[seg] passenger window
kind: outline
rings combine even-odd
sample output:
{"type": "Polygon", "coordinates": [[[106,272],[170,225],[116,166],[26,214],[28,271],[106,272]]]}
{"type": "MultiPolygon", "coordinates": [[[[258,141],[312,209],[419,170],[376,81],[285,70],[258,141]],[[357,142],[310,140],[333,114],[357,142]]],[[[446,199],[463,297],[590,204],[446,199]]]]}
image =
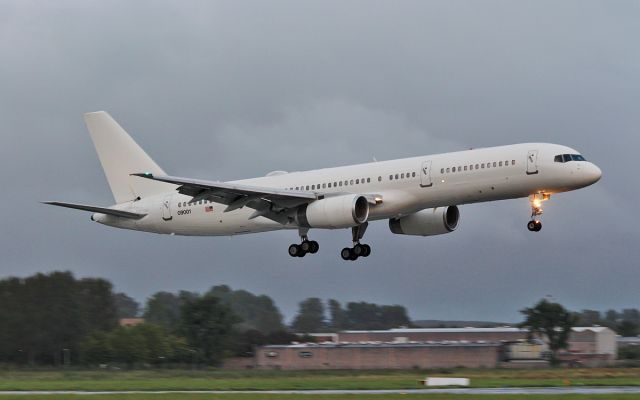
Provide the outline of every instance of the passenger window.
{"type": "Polygon", "coordinates": [[[395,178],[396,180],[399,179],[399,174],[395,174],[395,178]]]}
{"type": "Polygon", "coordinates": [[[380,182],[382,181],[382,177],[380,175],[378,178],[379,183],[380,182]]]}
{"type": "Polygon", "coordinates": [[[323,189],[327,188],[326,187],[326,183],[323,183],[322,186],[323,189]]]}
{"type": "Polygon", "coordinates": [[[340,181],[339,184],[340,188],[342,185],[342,181],[340,181]]]}
{"type": "Polygon", "coordinates": [[[314,190],[315,190],[315,185],[312,185],[311,189],[314,190]]]}
{"type": "Polygon", "coordinates": [[[494,168],[498,165],[497,164],[496,162],[493,162],[493,166],[494,168]]]}
{"type": "Polygon", "coordinates": [[[346,179],[344,182],[344,186],[348,186],[348,182],[346,179]]]}
{"type": "Polygon", "coordinates": [[[367,178],[367,183],[370,183],[370,178],[367,178]]]}
{"type": "Polygon", "coordinates": [[[441,173],[442,175],[445,171],[443,167],[441,170],[441,173]]]}
{"type": "Polygon", "coordinates": [[[464,167],[464,171],[467,171],[468,167],[465,165],[464,167]]]}
{"type": "Polygon", "coordinates": [[[416,177],[416,173],[414,171],[412,174],[412,177],[416,177]]]}
{"type": "Polygon", "coordinates": [[[389,180],[393,180],[393,175],[389,175],[389,180]]]}
{"type": "Polygon", "coordinates": [[[350,180],[349,184],[352,185],[354,185],[354,180],[352,180],[354,179],[350,180]]]}
{"type": "Polygon", "coordinates": [[[309,185],[307,185],[306,188],[306,190],[309,190],[309,185]]]}
{"type": "Polygon", "coordinates": [[[446,171],[448,174],[450,172],[450,168],[447,168],[446,171]]]}
{"type": "Polygon", "coordinates": [[[178,207],[181,207],[182,205],[182,204],[180,201],[178,204],[178,207]]]}
{"type": "Polygon", "coordinates": [[[405,175],[403,172],[401,175],[401,179],[404,179],[405,175]]]}
{"type": "Polygon", "coordinates": [[[479,169],[479,164],[475,164],[475,168],[476,170],[479,169]]]}
{"type": "Polygon", "coordinates": [[[329,188],[333,187],[330,185],[332,185],[330,181],[328,184],[328,188],[329,188]]]}
{"type": "Polygon", "coordinates": [[[360,183],[360,179],[356,179],[355,182],[355,184],[359,184],[360,183]]]}
{"type": "Polygon", "coordinates": [[[516,163],[516,161],[514,160],[512,160],[512,165],[515,165],[516,163]]]}
{"type": "Polygon", "coordinates": [[[503,166],[503,162],[501,160],[499,163],[499,167],[502,167],[503,166]]]}
{"type": "Polygon", "coordinates": [[[485,164],[483,162],[481,165],[482,170],[483,169],[485,168],[485,164]]]}

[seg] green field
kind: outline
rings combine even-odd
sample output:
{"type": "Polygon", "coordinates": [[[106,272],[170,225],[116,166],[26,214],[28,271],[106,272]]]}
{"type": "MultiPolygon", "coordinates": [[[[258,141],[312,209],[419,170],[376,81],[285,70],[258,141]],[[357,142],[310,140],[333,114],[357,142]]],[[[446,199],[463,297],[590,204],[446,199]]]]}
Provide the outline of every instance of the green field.
{"type": "Polygon", "coordinates": [[[279,371],[191,371],[177,370],[133,371],[0,371],[0,391],[55,390],[111,391],[120,390],[268,390],[357,389],[419,389],[418,381],[428,376],[454,376],[470,378],[472,387],[530,387],[553,386],[640,386],[640,368],[621,368],[599,369],[583,368],[579,369],[512,370],[481,370],[461,369],[434,371],[279,371]]]}
{"type": "Polygon", "coordinates": [[[628,394],[606,395],[575,395],[571,394],[563,395],[463,395],[433,394],[415,395],[411,394],[379,395],[284,395],[258,394],[232,394],[218,395],[196,394],[141,394],[123,395],[116,395],[0,395],[0,399],[7,400],[61,400],[65,399],[80,400],[196,400],[291,400],[299,399],[320,400],[356,400],[360,399],[383,400],[412,400],[416,399],[441,400],[472,400],[476,399],[483,400],[497,399],[502,400],[594,400],[624,400],[639,399],[640,395],[628,394]]]}

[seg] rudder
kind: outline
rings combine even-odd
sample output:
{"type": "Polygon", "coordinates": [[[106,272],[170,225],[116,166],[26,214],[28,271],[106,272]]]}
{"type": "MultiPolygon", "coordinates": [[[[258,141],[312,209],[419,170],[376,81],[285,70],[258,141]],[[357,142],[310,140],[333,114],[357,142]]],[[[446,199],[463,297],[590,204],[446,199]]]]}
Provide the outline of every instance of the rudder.
{"type": "Polygon", "coordinates": [[[174,185],[144,179],[129,175],[135,173],[148,172],[156,175],[167,175],[107,112],[99,111],[84,114],[84,118],[102,166],[116,203],[121,203],[156,194],[169,192],[174,185]]]}

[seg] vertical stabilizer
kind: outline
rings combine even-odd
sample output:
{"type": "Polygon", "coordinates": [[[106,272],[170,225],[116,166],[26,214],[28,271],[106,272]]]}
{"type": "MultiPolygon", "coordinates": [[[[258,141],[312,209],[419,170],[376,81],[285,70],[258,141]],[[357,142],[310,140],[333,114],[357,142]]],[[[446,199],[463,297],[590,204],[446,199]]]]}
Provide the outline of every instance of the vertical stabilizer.
{"type": "Polygon", "coordinates": [[[85,113],[84,118],[108,182],[116,202],[121,203],[133,200],[138,197],[142,198],[152,195],[171,191],[174,186],[129,175],[135,173],[148,172],[156,175],[167,175],[106,111],[85,113]]]}

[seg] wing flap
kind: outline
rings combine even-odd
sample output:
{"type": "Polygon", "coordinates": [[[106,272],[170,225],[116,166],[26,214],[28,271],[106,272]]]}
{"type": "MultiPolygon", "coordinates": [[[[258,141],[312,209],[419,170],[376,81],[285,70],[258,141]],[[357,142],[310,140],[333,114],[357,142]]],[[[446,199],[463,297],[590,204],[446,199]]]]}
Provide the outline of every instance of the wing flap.
{"type": "Polygon", "coordinates": [[[138,173],[133,175],[145,178],[180,185],[177,189],[179,193],[191,196],[197,200],[210,198],[214,201],[231,206],[225,211],[229,211],[246,206],[253,208],[252,205],[256,200],[264,199],[279,208],[290,208],[311,202],[319,198],[316,193],[305,191],[293,191],[274,188],[261,187],[231,183],[209,181],[169,176],[159,176],[147,173],[138,173]]]}
{"type": "Polygon", "coordinates": [[[53,205],[68,208],[110,215],[123,218],[134,219],[140,219],[147,215],[109,208],[102,207],[89,205],[62,202],[54,201],[44,201],[43,204],[53,205]]]}

